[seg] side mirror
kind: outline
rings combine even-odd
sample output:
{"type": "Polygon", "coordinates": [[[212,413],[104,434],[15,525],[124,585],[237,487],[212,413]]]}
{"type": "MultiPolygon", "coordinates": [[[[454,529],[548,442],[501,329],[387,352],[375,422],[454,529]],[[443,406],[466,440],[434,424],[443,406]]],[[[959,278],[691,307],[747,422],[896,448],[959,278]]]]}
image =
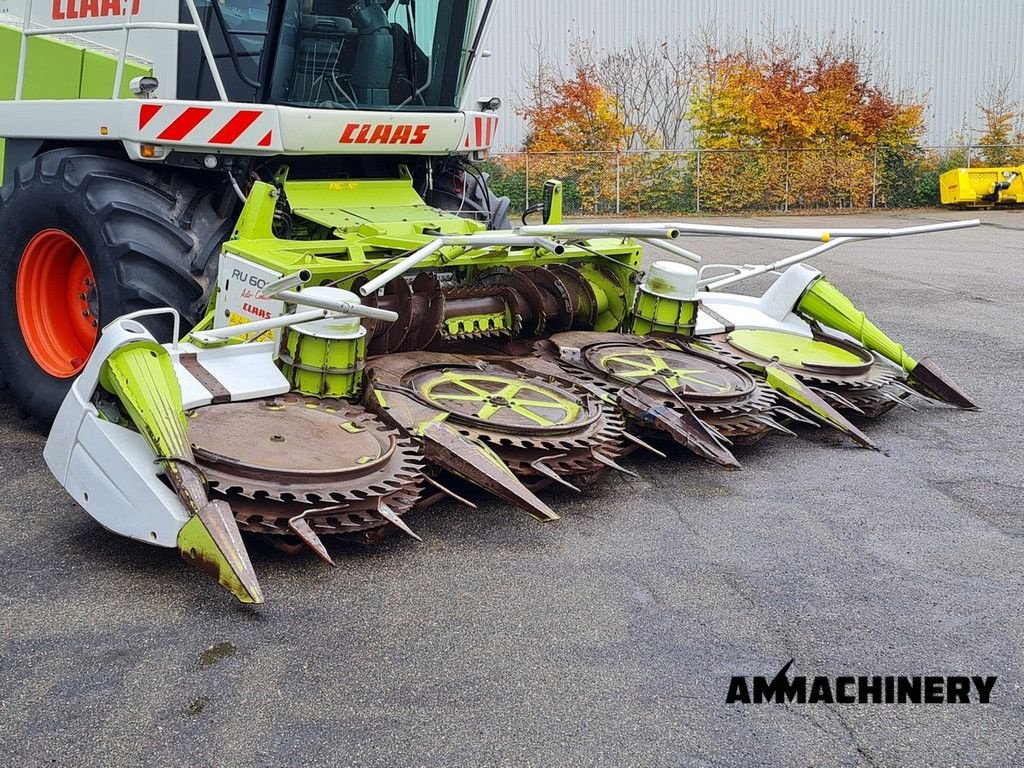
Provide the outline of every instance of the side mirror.
{"type": "Polygon", "coordinates": [[[129,89],[136,97],[145,99],[150,98],[152,94],[159,86],[159,82],[157,78],[152,76],[140,76],[132,79],[129,84],[129,89]]]}

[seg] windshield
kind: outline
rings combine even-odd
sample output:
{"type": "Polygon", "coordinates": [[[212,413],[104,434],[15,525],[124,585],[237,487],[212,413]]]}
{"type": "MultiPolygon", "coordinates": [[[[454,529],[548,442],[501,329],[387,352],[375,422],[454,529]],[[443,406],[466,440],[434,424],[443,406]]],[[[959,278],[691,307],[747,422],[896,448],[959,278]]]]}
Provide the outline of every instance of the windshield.
{"type": "Polygon", "coordinates": [[[294,106],[340,109],[456,111],[459,107],[474,0],[287,0],[271,87],[271,101],[294,106]]]}

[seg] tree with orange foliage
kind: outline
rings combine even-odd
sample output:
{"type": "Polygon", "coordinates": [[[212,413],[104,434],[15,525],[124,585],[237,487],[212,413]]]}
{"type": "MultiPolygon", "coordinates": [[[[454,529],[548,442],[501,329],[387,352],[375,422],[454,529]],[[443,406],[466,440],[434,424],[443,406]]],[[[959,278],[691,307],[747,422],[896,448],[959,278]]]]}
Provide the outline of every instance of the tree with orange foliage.
{"type": "Polygon", "coordinates": [[[709,207],[735,208],[799,203],[804,206],[864,205],[871,201],[877,146],[913,144],[923,129],[923,104],[905,103],[871,83],[857,54],[826,48],[806,61],[794,48],[774,45],[758,50],[723,53],[709,46],[704,53],[705,66],[690,107],[690,116],[700,148],[713,150],[780,149],[784,152],[711,153],[703,165],[701,176],[702,201],[709,207]]]}
{"type": "Polygon", "coordinates": [[[617,199],[622,209],[681,210],[697,199],[707,209],[862,206],[891,200],[910,205],[931,199],[916,188],[924,157],[916,144],[923,129],[923,104],[902,99],[872,80],[867,59],[856,49],[827,44],[814,53],[797,31],[786,42],[726,51],[715,46],[714,30],[708,28],[689,43],[636,44],[618,53],[596,53],[583,41],[577,46],[570,78],[550,69],[539,49],[537,70],[526,103],[518,112],[528,120],[527,155],[502,161],[504,178],[528,177],[529,197],[538,196],[545,178],[558,177],[566,181],[566,206],[594,213],[613,210],[617,199]],[[689,131],[700,154],[633,153],[633,149],[677,149],[689,131]]]}
{"type": "Polygon", "coordinates": [[[618,151],[626,146],[630,132],[623,120],[622,111],[611,93],[598,83],[593,68],[580,64],[571,78],[563,79],[541,68],[532,87],[530,101],[518,111],[528,121],[529,133],[525,143],[526,152],[531,153],[529,169],[530,195],[539,198],[541,186],[546,178],[562,178],[565,184],[566,207],[594,211],[614,209],[616,175],[614,157],[603,153],[618,151]]]}
{"type": "Polygon", "coordinates": [[[592,70],[581,66],[577,68],[572,79],[560,80],[550,75],[542,75],[534,86],[532,102],[518,112],[527,119],[530,128],[525,150],[532,152],[567,152],[620,150],[629,133],[613,96],[598,83],[592,70]]]}
{"type": "Polygon", "coordinates": [[[923,129],[923,104],[903,103],[870,82],[854,53],[840,53],[829,47],[803,64],[797,52],[775,45],[762,50],[723,54],[713,48],[706,52],[707,67],[691,105],[690,117],[702,148],[771,148],[862,147],[885,143],[909,143],[916,139],[923,129]]]}

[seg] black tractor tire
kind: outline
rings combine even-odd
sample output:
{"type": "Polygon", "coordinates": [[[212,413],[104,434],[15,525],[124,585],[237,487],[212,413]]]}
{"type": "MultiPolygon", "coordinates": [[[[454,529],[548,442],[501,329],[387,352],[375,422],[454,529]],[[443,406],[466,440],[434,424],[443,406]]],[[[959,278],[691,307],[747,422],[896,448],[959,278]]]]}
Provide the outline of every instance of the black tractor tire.
{"type": "MultiPolygon", "coordinates": [[[[94,148],[65,148],[45,152],[18,168],[13,182],[0,189],[0,369],[22,416],[35,418],[44,429],[52,422],[75,376],[75,371],[60,369],[57,376],[43,368],[29,349],[18,314],[18,272],[28,253],[38,253],[39,247],[27,248],[39,235],[56,231],[73,239],[91,270],[88,310],[68,309],[61,324],[69,328],[81,313],[97,331],[120,315],[144,309],[172,307],[182,315],[182,333],[188,330],[204,315],[214,283],[220,245],[230,234],[233,223],[217,211],[218,189],[204,187],[193,177],[164,167],[132,162],[94,148]]],[[[148,318],[142,322],[162,341],[170,340],[173,324],[169,317],[148,318]]],[[[32,299],[30,286],[23,303],[41,306],[43,302],[32,299]]],[[[67,364],[71,370],[83,362],[77,355],[67,364]]],[[[22,308],[44,318],[52,315],[29,308],[22,308]]],[[[36,270],[26,266],[26,275],[34,275],[36,270]]],[[[34,285],[27,277],[22,284],[34,285]]]]}

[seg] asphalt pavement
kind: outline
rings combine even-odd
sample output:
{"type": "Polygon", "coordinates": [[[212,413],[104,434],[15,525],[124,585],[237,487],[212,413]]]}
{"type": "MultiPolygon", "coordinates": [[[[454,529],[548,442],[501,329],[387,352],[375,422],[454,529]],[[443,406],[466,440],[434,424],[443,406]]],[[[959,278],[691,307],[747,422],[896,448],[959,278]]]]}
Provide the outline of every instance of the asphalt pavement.
{"type": "MultiPolygon", "coordinates": [[[[92,522],[51,478],[42,461],[43,439],[0,394],[0,766],[745,766],[1015,766],[1024,764],[1024,448],[1021,387],[1024,382],[1024,212],[994,212],[979,229],[840,248],[817,263],[873,320],[916,355],[930,354],[983,405],[977,413],[927,405],[862,424],[884,451],[862,450],[825,431],[801,430],[797,438],[777,436],[738,452],[742,471],[724,472],[686,456],[628,459],[639,478],[618,476],[580,496],[567,491],[545,495],[564,519],[546,525],[478,493],[478,511],[446,503],[408,518],[425,543],[398,536],[376,546],[334,545],[337,568],[256,545],[252,554],[268,603],[255,609],[241,606],[169,551],[118,538],[92,522]],[[733,675],[772,675],[792,658],[791,675],[997,675],[990,704],[875,705],[725,704],[733,675]]],[[[919,211],[890,215],[700,220],[780,225],[896,226],[967,217],[964,213],[919,211]]],[[[683,243],[716,262],[756,262],[792,252],[784,242],[700,238],[683,243]]]]}

